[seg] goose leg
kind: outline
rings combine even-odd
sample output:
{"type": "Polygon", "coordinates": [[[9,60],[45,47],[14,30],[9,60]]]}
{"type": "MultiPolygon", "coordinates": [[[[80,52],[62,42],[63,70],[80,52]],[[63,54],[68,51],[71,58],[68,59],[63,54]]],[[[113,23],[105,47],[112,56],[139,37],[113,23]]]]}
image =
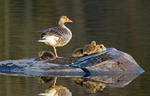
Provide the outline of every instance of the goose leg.
{"type": "Polygon", "coordinates": [[[53,46],[54,50],[54,51],[56,58],[58,58],[57,51],[56,52],[56,47],[53,46]]]}
{"type": "Polygon", "coordinates": [[[56,58],[62,58],[57,55],[56,47],[53,46],[54,50],[54,51],[56,58]]]}

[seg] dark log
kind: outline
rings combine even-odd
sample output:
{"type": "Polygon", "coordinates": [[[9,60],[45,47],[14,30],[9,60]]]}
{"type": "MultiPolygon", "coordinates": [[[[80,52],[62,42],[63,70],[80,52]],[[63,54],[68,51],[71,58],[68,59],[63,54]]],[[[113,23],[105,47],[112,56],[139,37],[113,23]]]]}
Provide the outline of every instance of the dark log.
{"type": "Polygon", "coordinates": [[[91,76],[98,75],[109,75],[128,74],[139,74],[144,72],[144,71],[129,54],[119,51],[114,48],[107,48],[107,50],[89,56],[85,56],[80,58],[67,57],[59,58],[56,59],[51,61],[39,60],[39,58],[26,59],[20,60],[12,60],[4,61],[0,62],[0,74],[26,76],[72,76],[82,76],[93,75],[91,76]]]}

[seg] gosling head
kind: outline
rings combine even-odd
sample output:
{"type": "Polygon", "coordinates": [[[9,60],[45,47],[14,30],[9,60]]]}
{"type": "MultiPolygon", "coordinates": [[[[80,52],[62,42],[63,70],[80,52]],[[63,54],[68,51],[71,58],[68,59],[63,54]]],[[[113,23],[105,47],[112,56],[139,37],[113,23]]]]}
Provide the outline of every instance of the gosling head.
{"type": "Polygon", "coordinates": [[[72,56],[76,58],[84,56],[83,49],[84,48],[78,48],[73,52],[72,56]]]}
{"type": "Polygon", "coordinates": [[[100,49],[101,47],[102,51],[106,50],[106,46],[105,48],[103,44],[100,44],[100,49]]]}
{"type": "Polygon", "coordinates": [[[39,57],[44,60],[53,60],[57,58],[55,56],[52,52],[48,51],[42,51],[40,52],[39,53],[39,57]]]}
{"type": "Polygon", "coordinates": [[[96,41],[92,41],[91,43],[92,44],[90,45],[95,47],[96,45],[96,41]]]}

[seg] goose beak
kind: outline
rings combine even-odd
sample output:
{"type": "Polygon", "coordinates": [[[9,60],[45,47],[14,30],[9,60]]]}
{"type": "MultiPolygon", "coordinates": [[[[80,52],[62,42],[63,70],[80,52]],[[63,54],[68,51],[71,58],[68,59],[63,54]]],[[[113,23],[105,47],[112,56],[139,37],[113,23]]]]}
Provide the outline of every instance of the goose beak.
{"type": "Polygon", "coordinates": [[[71,21],[68,17],[66,21],[67,22],[72,22],[72,19],[71,21]]]}

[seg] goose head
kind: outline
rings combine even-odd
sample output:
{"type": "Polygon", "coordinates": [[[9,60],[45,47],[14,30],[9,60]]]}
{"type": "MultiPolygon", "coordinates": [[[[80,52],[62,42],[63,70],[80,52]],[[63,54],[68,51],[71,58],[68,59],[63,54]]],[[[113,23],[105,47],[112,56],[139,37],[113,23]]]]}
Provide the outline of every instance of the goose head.
{"type": "Polygon", "coordinates": [[[71,20],[66,16],[61,16],[59,21],[58,24],[58,25],[63,26],[64,26],[64,23],[67,22],[72,22],[72,20],[71,20]]]}

